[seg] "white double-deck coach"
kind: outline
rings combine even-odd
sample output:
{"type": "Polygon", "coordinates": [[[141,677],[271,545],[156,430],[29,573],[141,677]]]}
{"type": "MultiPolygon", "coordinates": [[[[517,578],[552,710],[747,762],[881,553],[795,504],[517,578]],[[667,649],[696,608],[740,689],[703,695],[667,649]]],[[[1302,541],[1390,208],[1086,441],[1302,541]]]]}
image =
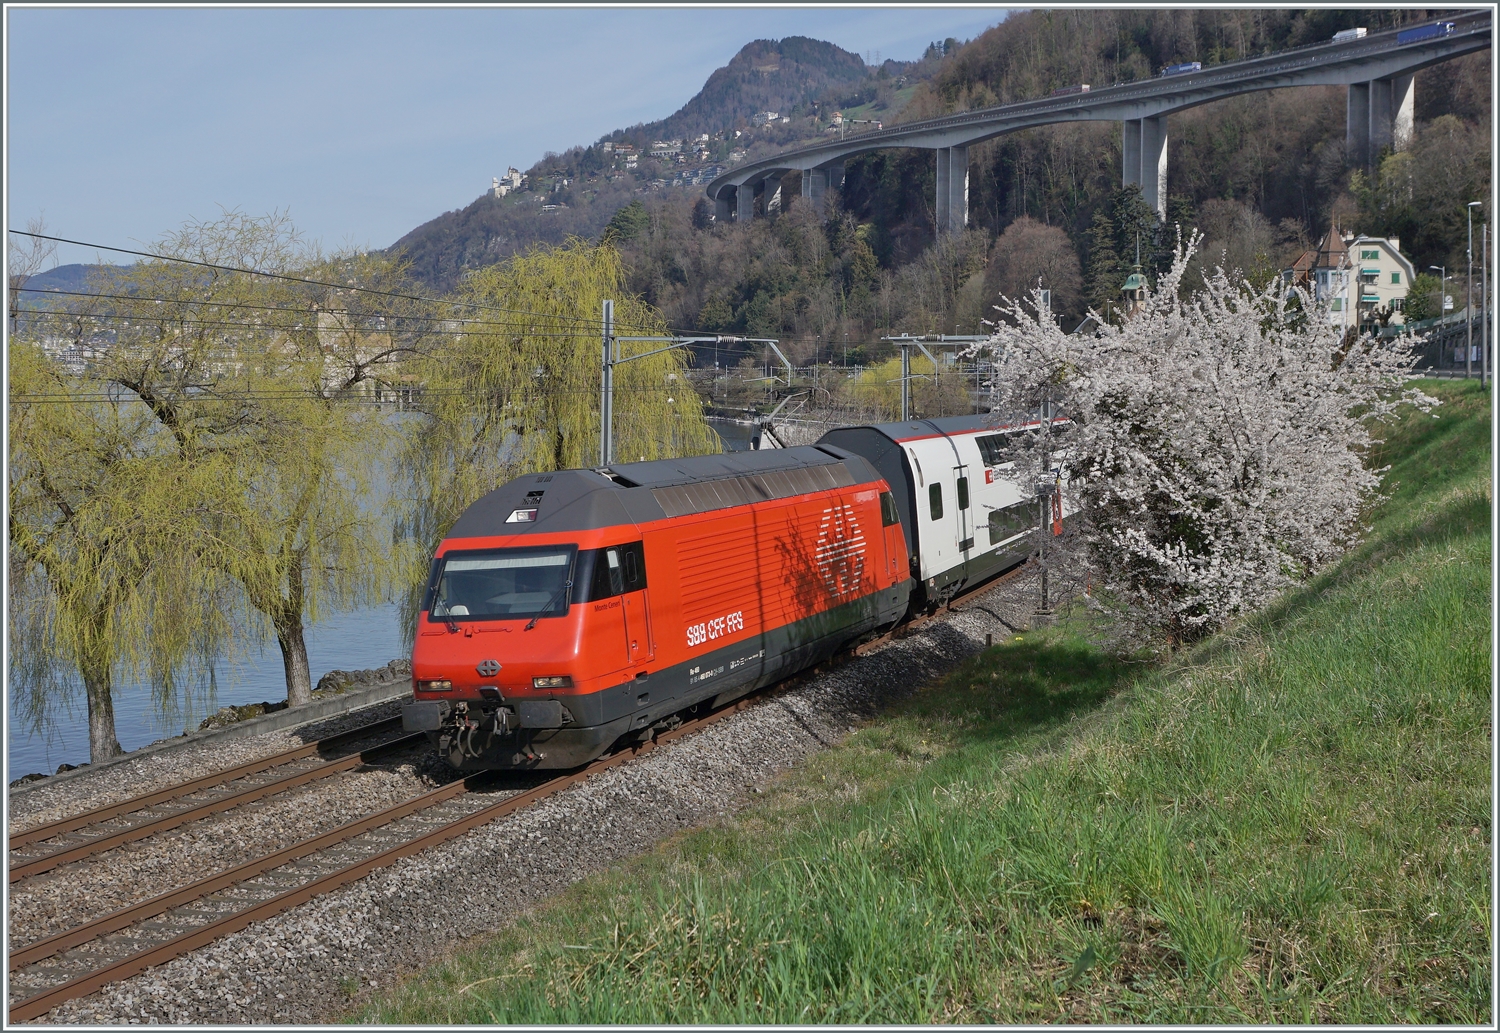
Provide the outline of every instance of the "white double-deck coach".
{"type": "MultiPolygon", "coordinates": [[[[921,587],[922,603],[931,607],[949,599],[967,584],[978,582],[1024,560],[1035,546],[1037,528],[1045,510],[1034,483],[1018,481],[1011,440],[1016,433],[1037,428],[1039,422],[1005,422],[990,414],[916,420],[836,429],[824,435],[818,443],[845,449],[870,461],[892,487],[897,512],[884,515],[887,523],[901,522],[906,537],[913,577],[921,587]]],[[[1048,515],[1060,519],[1070,511],[1063,489],[1060,509],[1055,501],[1048,515]]]]}

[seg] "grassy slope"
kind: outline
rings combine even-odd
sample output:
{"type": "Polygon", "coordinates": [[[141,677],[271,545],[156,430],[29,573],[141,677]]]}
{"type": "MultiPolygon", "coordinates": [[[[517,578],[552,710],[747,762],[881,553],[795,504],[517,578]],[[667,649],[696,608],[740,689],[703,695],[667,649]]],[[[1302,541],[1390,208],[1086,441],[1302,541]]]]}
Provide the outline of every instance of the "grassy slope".
{"type": "Polygon", "coordinates": [[[1374,512],[1367,544],[1270,611],[1160,669],[1111,661],[1065,627],[998,645],[914,701],[813,760],[731,824],[685,835],[609,874],[575,887],[552,907],[400,988],[360,1016],[377,1022],[1124,1021],[1490,1022],[1490,411],[1480,391],[1446,384],[1440,419],[1412,417],[1394,431],[1379,461],[1391,463],[1392,499],[1374,512]]]}

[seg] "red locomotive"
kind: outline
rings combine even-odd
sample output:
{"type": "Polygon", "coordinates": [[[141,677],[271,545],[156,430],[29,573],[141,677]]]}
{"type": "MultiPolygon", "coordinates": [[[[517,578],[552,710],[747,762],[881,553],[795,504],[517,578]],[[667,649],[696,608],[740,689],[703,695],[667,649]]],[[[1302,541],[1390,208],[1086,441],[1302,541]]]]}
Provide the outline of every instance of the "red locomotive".
{"type": "Polygon", "coordinates": [[[912,587],[907,546],[890,486],[865,458],[831,444],[525,475],[490,493],[466,510],[436,551],[413,650],[414,701],[402,712],[406,729],[427,731],[445,760],[459,769],[573,767],[589,761],[626,735],[648,736],[694,705],[731,700],[835,654],[840,648],[905,616],[912,587]]]}

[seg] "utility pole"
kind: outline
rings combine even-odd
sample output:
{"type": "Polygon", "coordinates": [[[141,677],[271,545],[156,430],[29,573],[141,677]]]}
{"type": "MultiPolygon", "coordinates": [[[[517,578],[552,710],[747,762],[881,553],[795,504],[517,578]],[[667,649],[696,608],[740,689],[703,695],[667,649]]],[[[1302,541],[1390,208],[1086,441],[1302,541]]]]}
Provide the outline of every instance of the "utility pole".
{"type": "Polygon", "coordinates": [[[1472,264],[1472,209],[1483,202],[1469,202],[1466,208],[1468,227],[1466,293],[1466,314],[1467,341],[1465,359],[1466,379],[1472,375],[1473,341],[1472,264]]]}
{"type": "MultiPolygon", "coordinates": [[[[1049,623],[1054,613],[1050,606],[1047,554],[1047,537],[1051,529],[1052,519],[1051,509],[1057,487],[1054,482],[1039,479],[1035,485],[1039,508],[1038,538],[1039,600],[1033,623],[1039,625],[1049,623]]],[[[1052,427],[1050,399],[1044,396],[1039,407],[1039,412],[1043,433],[1042,472],[1044,476],[1051,471],[1050,435],[1052,427]]]]}
{"type": "Polygon", "coordinates": [[[923,341],[944,343],[949,342],[976,342],[988,340],[988,335],[926,335],[915,337],[905,334],[897,336],[888,336],[880,339],[900,345],[902,362],[901,387],[901,418],[904,423],[912,418],[911,411],[910,385],[912,378],[910,367],[910,347],[917,347],[933,364],[935,377],[939,371],[940,364],[934,355],[923,345],[923,341]]]}
{"type": "Polygon", "coordinates": [[[719,335],[686,337],[654,337],[614,337],[613,300],[604,300],[603,305],[603,355],[601,409],[601,467],[609,467],[613,461],[614,446],[612,429],[613,413],[613,370],[617,365],[699,343],[730,344],[745,342],[770,344],[774,349],[777,342],[771,339],[754,339],[719,335]],[[620,357],[618,348],[621,341],[638,342],[664,342],[665,346],[627,357],[620,357]]]}
{"type": "Polygon", "coordinates": [[[1489,322],[1488,273],[1488,225],[1486,221],[1482,226],[1482,269],[1481,302],[1482,319],[1481,324],[1481,378],[1483,387],[1488,387],[1488,358],[1491,333],[1489,322]]]}
{"type": "Polygon", "coordinates": [[[602,307],[602,336],[603,354],[602,373],[600,466],[608,466],[612,460],[613,447],[612,432],[613,371],[616,355],[613,327],[613,300],[604,300],[602,307]]]}
{"type": "Polygon", "coordinates": [[[910,420],[910,384],[911,380],[910,363],[910,345],[906,343],[901,343],[901,421],[906,422],[910,420]]]}

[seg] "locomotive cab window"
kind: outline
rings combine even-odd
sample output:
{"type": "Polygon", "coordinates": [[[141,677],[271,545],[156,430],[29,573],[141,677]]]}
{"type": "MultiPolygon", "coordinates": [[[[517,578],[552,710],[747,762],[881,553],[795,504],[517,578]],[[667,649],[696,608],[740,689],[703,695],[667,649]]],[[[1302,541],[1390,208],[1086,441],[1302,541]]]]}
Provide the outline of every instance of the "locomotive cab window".
{"type": "Polygon", "coordinates": [[[593,562],[593,574],[587,601],[607,599],[621,594],[624,590],[624,563],[617,547],[594,550],[591,558],[593,562]]]}
{"type": "Polygon", "coordinates": [[[888,527],[899,523],[899,516],[893,495],[889,492],[880,492],[880,498],[882,521],[882,527],[888,527]]]}
{"type": "Polygon", "coordinates": [[[940,483],[935,483],[929,487],[929,500],[931,519],[938,520],[942,518],[943,512],[942,487],[940,483]]]}
{"type": "Polygon", "coordinates": [[[579,585],[587,587],[586,591],[575,592],[575,601],[583,602],[607,599],[629,592],[634,592],[646,588],[643,544],[638,542],[588,551],[581,555],[579,585]]]}
{"type": "Polygon", "coordinates": [[[568,589],[576,559],[576,547],[569,546],[452,551],[436,561],[427,606],[430,622],[445,622],[459,618],[471,620],[500,620],[566,615],[570,604],[568,589]]]}

